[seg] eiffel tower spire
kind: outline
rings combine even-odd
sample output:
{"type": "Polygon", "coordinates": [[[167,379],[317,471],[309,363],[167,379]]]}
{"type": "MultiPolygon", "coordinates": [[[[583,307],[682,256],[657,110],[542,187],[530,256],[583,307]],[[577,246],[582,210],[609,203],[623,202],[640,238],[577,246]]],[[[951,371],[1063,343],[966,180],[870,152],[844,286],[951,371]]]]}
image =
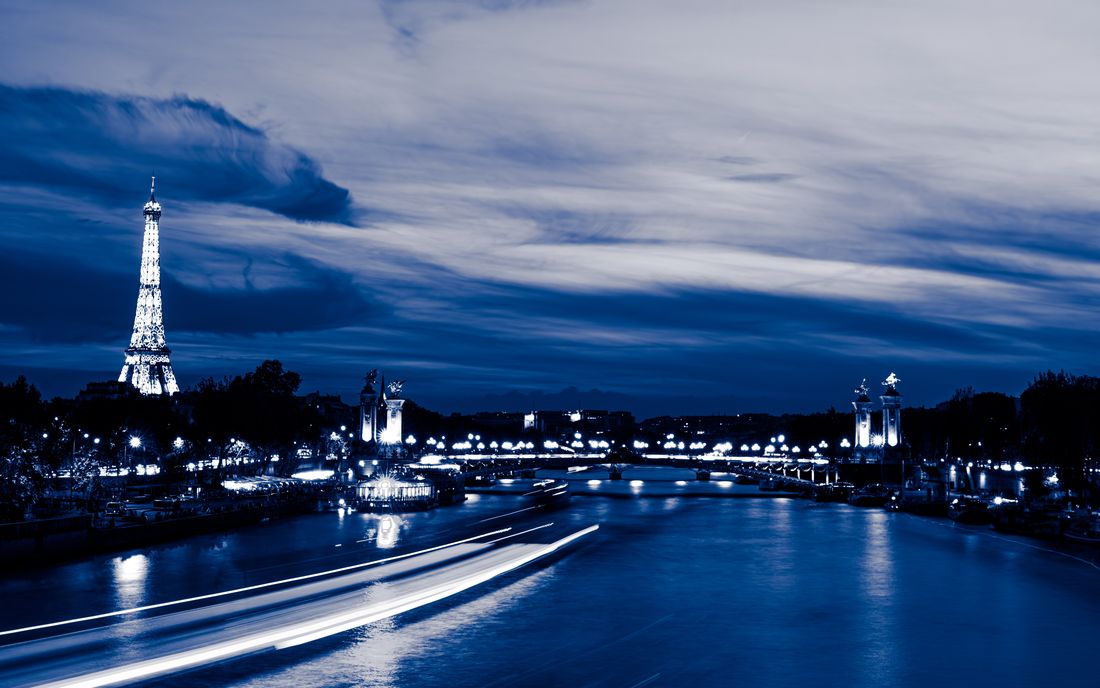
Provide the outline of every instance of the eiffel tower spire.
{"type": "Polygon", "coordinates": [[[159,242],[159,222],[161,215],[161,206],[155,197],[155,177],[152,178],[149,200],[143,208],[145,223],[139,290],[132,335],[119,378],[120,382],[128,382],[144,395],[174,394],[180,392],[170,362],[170,350],[166,343],[164,332],[160,281],[159,242]]]}

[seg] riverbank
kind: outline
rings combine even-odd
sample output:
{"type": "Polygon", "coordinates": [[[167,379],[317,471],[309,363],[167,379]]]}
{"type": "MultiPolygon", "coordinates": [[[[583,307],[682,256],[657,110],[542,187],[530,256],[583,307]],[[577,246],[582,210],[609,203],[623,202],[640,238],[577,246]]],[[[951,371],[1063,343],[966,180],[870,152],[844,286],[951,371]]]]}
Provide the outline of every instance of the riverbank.
{"type": "Polygon", "coordinates": [[[316,488],[306,488],[261,496],[197,501],[182,509],[178,504],[154,506],[155,502],[119,503],[119,515],[89,514],[73,514],[0,525],[0,558],[7,568],[36,567],[98,554],[163,543],[197,535],[246,527],[269,520],[317,511],[321,494],[316,488]]]}

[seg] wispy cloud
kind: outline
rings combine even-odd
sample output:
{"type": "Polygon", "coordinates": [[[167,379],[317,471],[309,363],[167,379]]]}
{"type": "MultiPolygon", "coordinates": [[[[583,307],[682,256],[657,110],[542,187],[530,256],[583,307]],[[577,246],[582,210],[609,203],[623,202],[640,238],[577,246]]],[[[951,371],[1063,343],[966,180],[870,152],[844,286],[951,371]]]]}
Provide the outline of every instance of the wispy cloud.
{"type": "MultiPolygon", "coordinates": [[[[1100,106],[1094,33],[1100,5],[1062,0],[1044,4],[1007,0],[994,12],[980,4],[933,0],[921,4],[608,0],[561,2],[412,1],[338,4],[320,12],[292,3],[205,3],[197,8],[122,2],[107,11],[79,4],[4,12],[0,60],[6,67],[3,112],[18,112],[18,127],[4,130],[5,178],[41,202],[38,208],[0,211],[0,237],[32,232],[59,197],[33,185],[62,185],[129,209],[149,167],[156,167],[182,204],[172,205],[180,286],[232,301],[243,287],[243,254],[260,256],[252,275],[259,291],[301,286],[351,300],[347,282],[327,282],[309,269],[277,268],[277,256],[296,255],[365,291],[375,310],[351,321],[231,346],[307,357],[319,379],[366,359],[416,370],[444,399],[468,388],[598,388],[613,393],[665,395],[638,380],[657,367],[670,383],[749,397],[772,385],[775,404],[850,390],[840,378],[900,360],[917,372],[905,389],[932,402],[962,383],[1014,389],[1035,370],[1050,365],[1097,373],[1089,347],[1100,328],[1100,245],[1095,113],[1100,106]],[[334,225],[361,215],[342,188],[371,204],[369,231],[334,225]],[[174,151],[176,169],[153,163],[153,150],[174,151]],[[29,93],[48,93],[58,107],[35,107],[29,93]],[[78,85],[79,89],[37,89],[41,83],[78,85]],[[155,35],[130,26],[159,26],[155,35]]],[[[87,251],[88,233],[75,226],[50,231],[87,251]]],[[[188,335],[190,351],[216,344],[188,335]]]]}

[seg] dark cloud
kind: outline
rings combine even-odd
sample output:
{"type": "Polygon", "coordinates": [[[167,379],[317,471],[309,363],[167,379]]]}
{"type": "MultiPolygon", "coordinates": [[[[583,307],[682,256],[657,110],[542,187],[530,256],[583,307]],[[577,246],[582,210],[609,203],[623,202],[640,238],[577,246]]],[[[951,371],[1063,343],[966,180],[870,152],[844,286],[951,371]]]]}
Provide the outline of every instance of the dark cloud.
{"type": "Polygon", "coordinates": [[[498,13],[522,9],[576,2],[576,0],[447,0],[440,2],[433,0],[379,0],[378,5],[386,24],[396,33],[398,38],[407,44],[417,43],[425,32],[436,26],[466,20],[484,13],[498,13]]]}
{"type": "Polygon", "coordinates": [[[294,276],[295,286],[262,290],[253,288],[241,290],[201,290],[188,287],[169,277],[163,287],[175,313],[171,318],[166,317],[166,327],[190,331],[245,335],[266,332],[320,331],[348,325],[362,324],[365,318],[375,310],[355,285],[349,274],[332,270],[288,254],[280,260],[294,276]]]}
{"type": "MultiPolygon", "coordinates": [[[[138,287],[136,270],[130,273],[110,272],[74,260],[10,250],[0,255],[0,323],[22,329],[35,341],[59,343],[128,341],[138,287]]],[[[170,344],[174,332],[188,331],[205,333],[241,335],[325,330],[359,323],[374,310],[347,274],[328,269],[300,258],[289,256],[280,261],[293,278],[296,286],[270,289],[200,289],[181,283],[168,273],[162,279],[166,329],[170,344]]]]}
{"type": "Polygon", "coordinates": [[[651,330],[702,333],[715,336],[758,336],[769,341],[800,340],[800,332],[808,336],[796,346],[814,344],[809,338],[830,335],[892,342],[907,356],[919,356],[924,350],[934,350],[941,356],[944,349],[958,352],[983,351],[991,354],[1012,346],[1022,333],[1011,328],[960,323],[954,326],[907,316],[883,305],[840,302],[816,298],[711,290],[681,290],[649,294],[588,294],[580,297],[575,294],[536,289],[512,287],[494,295],[491,303],[471,304],[463,309],[473,313],[488,306],[503,313],[522,311],[531,317],[594,323],[626,333],[651,330]]]}
{"type": "MultiPolygon", "coordinates": [[[[963,323],[947,325],[899,314],[887,305],[837,303],[821,299],[685,289],[661,294],[580,294],[519,287],[485,291],[470,286],[453,290],[450,302],[462,318],[403,324],[392,331],[389,347],[402,352],[402,367],[412,359],[422,364],[406,373],[415,384],[417,399],[442,410],[565,408],[627,408],[639,414],[816,410],[847,407],[851,390],[864,376],[875,384],[893,369],[903,378],[907,404],[935,404],[966,384],[1018,393],[1045,364],[1049,350],[1061,350],[1066,358],[1085,362],[1100,343],[1100,335],[1078,337],[1068,345],[1069,333],[963,323]],[[454,376],[469,381],[456,390],[454,376]]],[[[332,378],[333,387],[347,384],[332,378]]]]}
{"type": "Polygon", "coordinates": [[[716,159],[719,162],[737,165],[753,165],[758,163],[761,161],[756,158],[748,156],[738,156],[728,155],[726,156],[722,156],[716,159]]]}
{"type": "Polygon", "coordinates": [[[178,199],[236,203],[265,209],[298,221],[325,221],[351,224],[350,192],[324,178],[319,165],[303,153],[271,140],[264,131],[247,125],[218,105],[185,96],[161,99],[52,88],[22,88],[0,85],[0,181],[73,190],[116,204],[131,203],[155,171],[165,195],[178,199]]]}
{"type": "Polygon", "coordinates": [[[759,174],[752,174],[738,175],[726,177],[729,181],[763,183],[778,183],[792,180],[798,177],[796,175],[784,173],[761,173],[759,174]]]}
{"type": "Polygon", "coordinates": [[[552,243],[570,243],[581,244],[602,243],[628,243],[631,224],[630,220],[623,216],[608,214],[579,213],[562,210],[542,210],[514,207],[502,209],[510,216],[533,221],[543,235],[542,240],[552,243]]]}

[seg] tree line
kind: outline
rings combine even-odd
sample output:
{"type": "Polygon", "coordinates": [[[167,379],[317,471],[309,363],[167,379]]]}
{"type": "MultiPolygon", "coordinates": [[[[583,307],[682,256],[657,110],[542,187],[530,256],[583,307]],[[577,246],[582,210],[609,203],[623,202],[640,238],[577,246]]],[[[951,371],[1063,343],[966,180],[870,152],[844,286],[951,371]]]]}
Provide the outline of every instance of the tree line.
{"type": "Polygon", "coordinates": [[[73,492],[87,494],[100,489],[105,473],[152,463],[158,466],[161,482],[183,481],[189,464],[205,462],[213,467],[207,473],[212,481],[233,473],[259,474],[270,470],[287,475],[296,469],[301,448],[311,452],[328,451],[327,437],[322,436],[325,414],[298,393],[302,378],[275,360],[267,360],[246,374],[221,379],[205,378],[194,387],[172,397],[145,397],[126,387],[119,394],[85,398],[44,400],[39,391],[22,376],[10,383],[0,382],[0,521],[17,520],[44,492],[50,479],[59,475],[69,476],[73,492]]]}
{"type": "MultiPolygon", "coordinates": [[[[184,480],[189,464],[206,461],[211,481],[235,473],[294,473],[301,455],[349,455],[359,450],[352,432],[334,432],[335,428],[351,429],[355,423],[355,410],[340,403],[321,405],[318,395],[298,395],[302,377],[275,360],[266,360],[249,373],[217,380],[209,377],[174,397],[144,397],[131,390],[114,396],[46,400],[23,376],[10,383],[0,382],[0,522],[21,515],[43,493],[52,477],[70,475],[72,489],[78,493],[95,492],[102,480],[104,469],[156,462],[165,481],[184,480]]],[[[1100,438],[1100,378],[1048,371],[1038,375],[1018,397],[960,388],[950,399],[933,407],[906,408],[903,413],[904,452],[912,459],[1008,462],[1056,468],[1065,485],[1080,488],[1089,483],[1100,438]]],[[[833,409],[826,413],[786,415],[772,418],[793,437],[838,439],[851,435],[852,413],[833,409]]],[[[448,429],[456,420],[407,403],[407,426],[428,434],[448,429]]]]}

